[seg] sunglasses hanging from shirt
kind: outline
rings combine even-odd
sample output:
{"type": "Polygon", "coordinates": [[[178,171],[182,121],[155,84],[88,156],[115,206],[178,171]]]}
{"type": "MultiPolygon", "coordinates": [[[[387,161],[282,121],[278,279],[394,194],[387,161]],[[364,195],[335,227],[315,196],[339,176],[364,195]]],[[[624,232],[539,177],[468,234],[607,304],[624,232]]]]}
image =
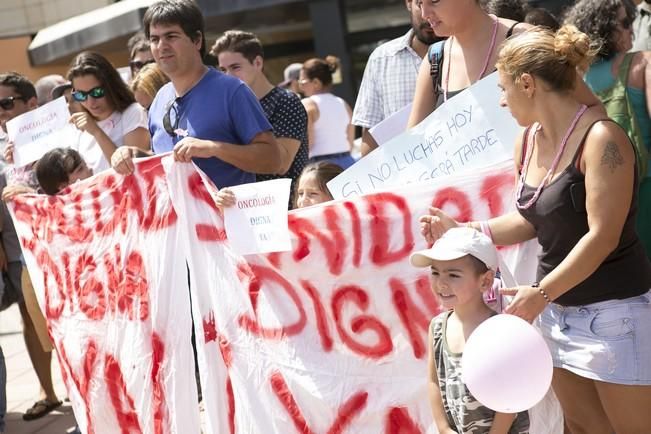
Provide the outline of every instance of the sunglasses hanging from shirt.
{"type": "Polygon", "coordinates": [[[72,92],[72,96],[74,100],[79,102],[83,102],[87,100],[88,96],[90,96],[95,99],[101,98],[105,96],[105,88],[98,86],[88,91],[76,90],[72,92]]]}
{"type": "Polygon", "coordinates": [[[176,137],[178,134],[178,128],[180,119],[180,115],[177,106],[177,100],[173,99],[167,104],[164,117],[163,118],[163,126],[165,131],[172,137],[176,137]]]}

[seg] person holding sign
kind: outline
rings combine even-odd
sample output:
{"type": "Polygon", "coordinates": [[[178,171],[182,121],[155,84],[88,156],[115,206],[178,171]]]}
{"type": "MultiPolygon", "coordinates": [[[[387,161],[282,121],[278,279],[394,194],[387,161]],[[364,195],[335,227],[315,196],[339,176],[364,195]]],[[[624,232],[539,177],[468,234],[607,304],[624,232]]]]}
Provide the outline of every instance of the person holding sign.
{"type": "MultiPolygon", "coordinates": [[[[407,125],[408,129],[418,124],[448,99],[456,95],[472,84],[494,71],[500,43],[511,36],[519,34],[532,27],[525,23],[520,23],[491,15],[483,10],[478,0],[442,1],[424,1],[418,1],[423,16],[431,25],[438,36],[449,36],[447,40],[438,42],[430,46],[429,50],[422,63],[418,75],[412,109],[407,125]]],[[[581,101],[589,106],[600,105],[599,101],[587,87],[578,73],[574,77],[575,86],[573,90],[581,101]]]]}
{"type": "Polygon", "coordinates": [[[497,314],[485,303],[482,293],[491,289],[499,263],[497,250],[489,237],[470,228],[459,227],[451,229],[435,242],[431,248],[411,254],[410,261],[413,266],[431,269],[430,281],[432,290],[438,297],[444,311],[432,320],[429,328],[428,351],[428,376],[430,401],[435,423],[439,433],[444,434],[474,432],[495,434],[499,433],[520,434],[527,433],[529,428],[529,417],[527,411],[516,414],[497,413],[478,402],[463,381],[461,358],[468,337],[481,323],[497,314]]]}
{"type": "MultiPolygon", "coordinates": [[[[12,288],[20,290],[18,305],[23,324],[23,333],[27,350],[40,386],[40,397],[23,415],[23,419],[30,420],[42,417],[61,405],[54,389],[51,372],[51,355],[52,347],[48,337],[43,315],[35,303],[35,297],[24,298],[26,291],[34,292],[25,286],[30,283],[26,269],[11,264],[21,264],[21,249],[9,214],[3,204],[2,241],[2,255],[7,263],[5,267],[13,284],[12,288]]],[[[14,72],[0,74],[0,127],[5,130],[8,121],[37,108],[37,95],[33,85],[26,77],[14,72]]],[[[6,173],[6,185],[25,185],[35,188],[39,185],[31,164],[21,168],[9,167],[0,178],[0,186],[5,187],[4,177],[6,173]]],[[[12,144],[8,143],[5,148],[5,158],[10,161],[12,144]]]]}
{"type": "Polygon", "coordinates": [[[408,129],[418,124],[449,98],[454,96],[475,82],[494,71],[499,44],[512,35],[520,33],[531,26],[490,15],[482,8],[478,0],[444,1],[437,2],[418,0],[423,18],[428,21],[437,35],[449,38],[431,45],[421,64],[418,75],[412,109],[408,123],[408,129]]]}
{"type": "MultiPolygon", "coordinates": [[[[497,245],[516,244],[536,237],[542,247],[536,282],[501,291],[515,297],[504,311],[530,321],[539,317],[541,331],[551,350],[554,364],[553,388],[561,404],[569,428],[575,433],[646,433],[651,431],[651,314],[651,266],[635,228],[638,177],[633,146],[621,127],[603,116],[600,107],[587,108],[573,93],[577,67],[587,67],[597,51],[587,36],[572,26],[564,26],[556,33],[542,29],[531,30],[506,42],[500,51],[497,65],[502,96],[501,105],[508,107],[516,121],[527,128],[515,146],[515,159],[519,180],[516,187],[517,211],[483,222],[471,222],[465,224],[489,234],[497,245]]],[[[433,208],[430,215],[421,217],[421,232],[431,242],[450,228],[461,225],[441,210],[433,208]]]]}
{"type": "Polygon", "coordinates": [[[118,147],[125,145],[147,152],[150,148],[150,137],[147,128],[147,114],[144,108],[136,102],[133,95],[116,70],[105,57],[98,53],[84,52],[76,56],[68,73],[68,78],[73,85],[72,98],[81,104],[85,111],[72,114],[70,121],[78,129],[84,132],[74,148],[79,151],[95,174],[110,167],[111,157],[118,147]]]}

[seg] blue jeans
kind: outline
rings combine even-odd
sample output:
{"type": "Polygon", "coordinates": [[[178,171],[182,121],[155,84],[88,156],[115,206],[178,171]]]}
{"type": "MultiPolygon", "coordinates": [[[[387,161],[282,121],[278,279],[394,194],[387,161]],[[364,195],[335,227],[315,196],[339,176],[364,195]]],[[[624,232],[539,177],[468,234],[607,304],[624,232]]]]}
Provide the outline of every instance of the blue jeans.
{"type": "Polygon", "coordinates": [[[4,356],[0,346],[0,433],[3,433],[5,430],[5,419],[7,402],[6,395],[6,380],[7,382],[6,368],[4,356]]]}

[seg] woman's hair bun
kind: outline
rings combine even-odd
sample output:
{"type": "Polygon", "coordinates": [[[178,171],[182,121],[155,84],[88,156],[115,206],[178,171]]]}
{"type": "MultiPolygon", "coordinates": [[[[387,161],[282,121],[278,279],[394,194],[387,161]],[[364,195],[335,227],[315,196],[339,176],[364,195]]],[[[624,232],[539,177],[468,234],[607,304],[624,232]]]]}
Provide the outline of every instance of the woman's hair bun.
{"type": "Polygon", "coordinates": [[[573,25],[565,25],[556,32],[554,39],[554,49],[557,55],[562,58],[570,65],[574,67],[579,67],[590,63],[595,54],[595,50],[591,43],[590,38],[584,33],[580,31],[573,25]]]}
{"type": "Polygon", "coordinates": [[[340,65],[340,59],[337,57],[333,55],[328,55],[324,60],[328,65],[330,73],[333,74],[339,69],[340,65]]]}

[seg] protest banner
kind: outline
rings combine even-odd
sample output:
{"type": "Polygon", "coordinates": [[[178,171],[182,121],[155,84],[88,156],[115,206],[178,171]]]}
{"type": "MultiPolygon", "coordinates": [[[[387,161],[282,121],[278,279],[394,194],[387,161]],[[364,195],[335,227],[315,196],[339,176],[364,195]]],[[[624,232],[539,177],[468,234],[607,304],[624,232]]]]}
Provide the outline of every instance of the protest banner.
{"type": "Polygon", "coordinates": [[[506,108],[499,107],[500,94],[497,84],[497,73],[493,73],[446,102],[417,126],[392,139],[363,158],[327,184],[334,198],[347,198],[393,187],[461,173],[512,159],[514,142],[519,128],[506,108]]]}
{"type": "Polygon", "coordinates": [[[231,247],[240,254],[261,253],[284,251],[290,250],[291,246],[287,222],[287,204],[289,200],[291,184],[291,179],[277,179],[268,181],[246,184],[230,187],[236,199],[235,205],[224,209],[224,219],[225,229],[231,241],[231,247]]]}
{"type": "MultiPolygon", "coordinates": [[[[493,217],[511,209],[513,187],[512,163],[507,162],[458,176],[291,211],[288,218],[292,249],[287,252],[242,256],[232,251],[221,214],[213,202],[214,187],[194,166],[156,157],[136,163],[136,174],[123,178],[109,171],[75,185],[58,197],[27,196],[16,199],[13,212],[29,270],[61,359],[75,413],[84,432],[199,433],[189,335],[187,265],[189,274],[207,433],[269,434],[316,433],[436,433],[427,396],[426,342],[429,320],[441,310],[429,287],[428,271],[408,266],[409,253],[426,245],[419,233],[418,217],[434,204],[461,221],[493,217]]],[[[558,406],[548,400],[533,434],[555,434],[563,430],[558,406]]],[[[514,265],[519,246],[502,249],[507,263],[514,265]]]]}
{"type": "MultiPolygon", "coordinates": [[[[202,186],[204,178],[185,165],[169,165],[169,177],[172,199],[179,212],[181,226],[190,229],[185,241],[190,270],[191,283],[194,322],[204,334],[197,344],[208,433],[436,433],[427,396],[426,344],[429,321],[440,309],[430,289],[427,270],[412,268],[408,263],[409,253],[426,245],[419,233],[418,217],[434,204],[460,220],[483,219],[505,213],[512,203],[513,171],[510,161],[465,176],[449,178],[289,212],[289,228],[292,233],[292,251],[243,257],[233,252],[219,212],[202,186]]],[[[550,398],[543,402],[544,413],[533,415],[535,434],[562,432],[559,406],[550,398]]],[[[521,259],[519,245],[501,250],[511,266],[521,259]]]]}
{"type": "Polygon", "coordinates": [[[34,110],[29,111],[8,121],[6,125],[9,141],[14,143],[14,152],[13,156],[15,167],[20,167],[37,160],[48,151],[54,148],[62,146],[66,133],[61,133],[68,128],[70,115],[65,97],[60,97],[34,110]]]}
{"type": "Polygon", "coordinates": [[[192,351],[190,342],[191,322],[185,259],[182,253],[173,250],[183,232],[168,196],[164,173],[158,158],[139,162],[134,176],[122,177],[110,171],[75,184],[58,196],[20,195],[9,205],[39,304],[45,315],[77,422],[85,434],[119,434],[126,433],[177,434],[199,433],[199,417],[192,351]]]}

